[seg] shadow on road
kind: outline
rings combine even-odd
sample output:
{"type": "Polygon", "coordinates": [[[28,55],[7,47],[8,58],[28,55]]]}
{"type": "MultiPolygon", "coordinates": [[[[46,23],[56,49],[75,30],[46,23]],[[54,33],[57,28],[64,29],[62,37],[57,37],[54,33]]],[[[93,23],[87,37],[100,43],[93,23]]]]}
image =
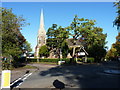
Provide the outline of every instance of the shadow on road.
{"type": "Polygon", "coordinates": [[[49,70],[42,71],[38,74],[41,76],[46,76],[55,77],[59,77],[61,76],[65,78],[66,82],[69,82],[64,84],[68,84],[66,85],[71,84],[70,88],[71,87],[86,88],[120,88],[119,84],[120,82],[119,83],[120,79],[120,75],[108,75],[103,73],[103,72],[105,68],[104,69],[104,64],[100,65],[94,64],[85,64],[81,65],[77,64],[78,65],[61,66],[58,66],[53,68],[47,69],[49,70]]]}

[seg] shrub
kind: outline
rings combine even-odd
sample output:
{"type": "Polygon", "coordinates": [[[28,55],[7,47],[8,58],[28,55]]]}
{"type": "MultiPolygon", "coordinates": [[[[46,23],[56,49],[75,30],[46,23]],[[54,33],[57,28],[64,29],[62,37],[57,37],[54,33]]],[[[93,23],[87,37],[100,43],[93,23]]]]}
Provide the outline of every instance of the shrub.
{"type": "Polygon", "coordinates": [[[77,61],[82,62],[83,62],[83,59],[81,58],[77,58],[77,61]]]}
{"type": "Polygon", "coordinates": [[[96,61],[95,60],[93,57],[88,57],[87,60],[88,63],[92,63],[96,61]]]}
{"type": "MultiPolygon", "coordinates": [[[[58,63],[59,59],[50,59],[44,58],[46,59],[39,59],[39,62],[47,62],[58,63]]],[[[31,62],[37,62],[37,58],[32,58],[34,59],[29,58],[28,61],[31,62]]],[[[64,58],[60,60],[67,62],[65,63],[67,63],[71,60],[67,58],[64,58]]]]}
{"type": "Polygon", "coordinates": [[[58,59],[41,59],[38,61],[43,62],[51,62],[56,63],[60,60],[58,59]]]}
{"type": "Polygon", "coordinates": [[[37,59],[35,58],[28,58],[28,60],[27,58],[28,62],[37,62],[37,59]]]}
{"type": "Polygon", "coordinates": [[[68,58],[64,58],[61,60],[65,61],[66,64],[70,63],[70,59],[68,58]]]}

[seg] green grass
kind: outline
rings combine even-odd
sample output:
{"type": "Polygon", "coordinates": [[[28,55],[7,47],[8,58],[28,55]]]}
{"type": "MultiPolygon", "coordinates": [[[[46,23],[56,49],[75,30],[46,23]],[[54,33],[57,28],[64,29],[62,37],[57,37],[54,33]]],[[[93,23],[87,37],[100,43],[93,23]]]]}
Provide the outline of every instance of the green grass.
{"type": "Polygon", "coordinates": [[[24,65],[26,66],[16,68],[12,68],[11,70],[24,69],[37,69],[37,67],[28,65],[24,65]]]}
{"type": "Polygon", "coordinates": [[[29,69],[36,69],[36,67],[34,66],[27,65],[23,67],[20,68],[29,69]]]}

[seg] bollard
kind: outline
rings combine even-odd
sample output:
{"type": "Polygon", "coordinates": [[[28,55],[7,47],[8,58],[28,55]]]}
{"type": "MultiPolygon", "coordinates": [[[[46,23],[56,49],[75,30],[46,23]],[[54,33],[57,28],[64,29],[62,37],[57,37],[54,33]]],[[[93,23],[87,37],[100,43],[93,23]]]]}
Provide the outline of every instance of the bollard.
{"type": "Polygon", "coordinates": [[[6,90],[10,90],[10,84],[11,72],[10,70],[4,70],[2,71],[1,80],[1,89],[4,90],[5,89],[6,90]]]}

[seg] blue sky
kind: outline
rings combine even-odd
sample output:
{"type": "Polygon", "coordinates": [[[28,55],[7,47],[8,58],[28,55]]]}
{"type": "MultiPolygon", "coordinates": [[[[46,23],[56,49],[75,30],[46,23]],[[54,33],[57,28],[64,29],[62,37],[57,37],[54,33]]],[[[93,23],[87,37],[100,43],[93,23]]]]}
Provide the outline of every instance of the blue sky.
{"type": "Polygon", "coordinates": [[[112,43],[116,42],[115,41],[115,37],[117,36],[118,32],[116,29],[116,27],[113,27],[113,22],[116,16],[117,16],[116,12],[116,8],[114,7],[113,6],[113,2],[3,2],[2,5],[2,7],[11,8],[13,9],[13,13],[19,16],[23,15],[23,19],[24,17],[26,20],[26,22],[30,23],[30,25],[25,27],[23,27],[22,33],[25,37],[29,43],[30,42],[34,52],[35,47],[37,43],[37,33],[39,28],[40,16],[40,11],[42,7],[44,11],[44,16],[45,28],[47,32],[48,28],[52,26],[52,24],[56,24],[64,27],[69,26],[73,19],[75,14],[77,14],[79,18],[84,18],[96,20],[96,26],[103,28],[103,33],[107,33],[108,36],[107,37],[106,41],[108,41],[107,45],[110,49],[112,43]]]}

